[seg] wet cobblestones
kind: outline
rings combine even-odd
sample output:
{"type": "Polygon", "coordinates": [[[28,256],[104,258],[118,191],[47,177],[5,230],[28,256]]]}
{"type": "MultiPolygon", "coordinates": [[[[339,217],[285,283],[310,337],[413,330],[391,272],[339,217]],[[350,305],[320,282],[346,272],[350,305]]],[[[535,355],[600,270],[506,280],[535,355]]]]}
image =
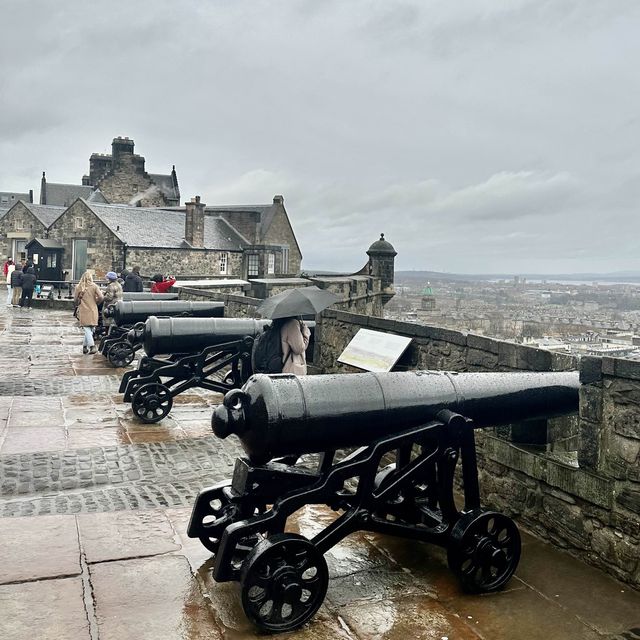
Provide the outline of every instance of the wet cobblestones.
{"type": "Polygon", "coordinates": [[[0,396],[58,396],[79,393],[117,393],[120,381],[120,377],[113,375],[87,376],[73,376],[69,375],[45,378],[17,378],[0,380],[0,396]]]}
{"type": "Polygon", "coordinates": [[[0,516],[57,514],[173,506],[186,506],[201,487],[230,476],[236,456],[241,455],[240,446],[232,440],[222,442],[212,437],[206,437],[166,443],[154,443],[93,448],[56,452],[41,452],[0,456],[0,516]]]}

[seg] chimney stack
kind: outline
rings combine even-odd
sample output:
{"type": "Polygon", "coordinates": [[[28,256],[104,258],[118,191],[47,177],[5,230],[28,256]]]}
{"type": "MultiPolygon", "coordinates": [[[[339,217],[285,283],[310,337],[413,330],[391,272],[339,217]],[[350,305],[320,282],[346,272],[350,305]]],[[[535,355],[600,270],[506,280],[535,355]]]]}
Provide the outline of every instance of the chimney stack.
{"type": "Polygon", "coordinates": [[[200,196],[195,196],[190,202],[186,202],[185,229],[185,239],[192,247],[199,248],[204,248],[204,216],[205,204],[200,202],[200,196]]]}
{"type": "Polygon", "coordinates": [[[273,204],[279,204],[283,205],[284,203],[284,197],[281,195],[275,195],[273,198],[273,204]]]}

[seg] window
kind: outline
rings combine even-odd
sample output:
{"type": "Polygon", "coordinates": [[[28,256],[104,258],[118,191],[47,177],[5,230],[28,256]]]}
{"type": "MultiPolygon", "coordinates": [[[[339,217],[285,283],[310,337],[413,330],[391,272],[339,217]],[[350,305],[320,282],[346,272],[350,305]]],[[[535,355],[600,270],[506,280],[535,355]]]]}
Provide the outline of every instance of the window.
{"type": "Polygon", "coordinates": [[[21,219],[16,219],[14,222],[14,227],[16,231],[20,231],[24,229],[24,221],[21,219]]]}
{"type": "Polygon", "coordinates": [[[268,257],[268,262],[267,273],[270,274],[274,274],[275,272],[275,254],[269,252],[268,257]]]}
{"type": "Polygon", "coordinates": [[[223,253],[220,255],[219,270],[220,274],[223,275],[227,275],[228,273],[228,253],[223,253]]]}
{"type": "Polygon", "coordinates": [[[257,276],[259,273],[259,258],[258,254],[248,254],[247,269],[248,276],[257,276]]]}
{"type": "Polygon", "coordinates": [[[58,254],[54,253],[53,254],[49,254],[47,255],[46,264],[46,268],[56,268],[57,264],[57,255],[58,254]]]}
{"type": "Polygon", "coordinates": [[[74,220],[74,230],[84,229],[84,219],[81,217],[76,217],[74,220]]]}
{"type": "Polygon", "coordinates": [[[282,273],[286,275],[289,271],[289,248],[287,247],[282,247],[282,273]]]}

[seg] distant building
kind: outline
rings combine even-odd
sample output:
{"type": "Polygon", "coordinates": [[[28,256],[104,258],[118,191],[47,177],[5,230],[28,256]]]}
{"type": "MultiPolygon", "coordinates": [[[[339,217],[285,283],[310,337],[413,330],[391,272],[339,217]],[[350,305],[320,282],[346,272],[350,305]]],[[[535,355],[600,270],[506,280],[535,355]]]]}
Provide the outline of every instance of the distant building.
{"type": "Polygon", "coordinates": [[[154,208],[107,204],[78,197],[70,207],[62,207],[18,202],[8,210],[0,210],[0,250],[18,260],[26,257],[25,246],[34,239],[56,241],[63,249],[60,260],[70,279],[77,279],[88,268],[101,278],[108,271],[140,266],[142,273],[149,276],[155,273],[227,277],[247,279],[292,276],[299,275],[302,255],[281,196],[277,195],[270,204],[223,207],[208,207],[197,197],[183,207],[154,208]]]}
{"type": "Polygon", "coordinates": [[[27,193],[15,192],[8,192],[0,191],[0,208],[7,209],[14,205],[17,201],[22,200],[22,201],[32,203],[33,201],[33,190],[31,190],[27,193]]]}
{"type": "Polygon", "coordinates": [[[151,174],[146,171],[144,157],[134,153],[134,141],[127,137],[117,137],[112,140],[112,154],[91,154],[89,161],[89,174],[82,177],[82,183],[78,185],[47,182],[43,171],[40,196],[40,204],[69,207],[79,196],[89,202],[133,205],[145,207],[157,207],[176,206],[180,204],[180,194],[175,166],[169,174],[151,174]]]}

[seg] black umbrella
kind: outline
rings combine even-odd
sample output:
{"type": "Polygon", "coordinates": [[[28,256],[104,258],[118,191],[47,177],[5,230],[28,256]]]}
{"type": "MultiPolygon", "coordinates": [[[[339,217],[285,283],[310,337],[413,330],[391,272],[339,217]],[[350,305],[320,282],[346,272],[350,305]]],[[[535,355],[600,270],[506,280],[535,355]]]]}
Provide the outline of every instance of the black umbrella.
{"type": "Polygon", "coordinates": [[[328,291],[320,289],[314,285],[309,287],[290,289],[262,301],[257,308],[262,317],[274,319],[304,315],[315,315],[341,299],[336,295],[328,291]]]}

